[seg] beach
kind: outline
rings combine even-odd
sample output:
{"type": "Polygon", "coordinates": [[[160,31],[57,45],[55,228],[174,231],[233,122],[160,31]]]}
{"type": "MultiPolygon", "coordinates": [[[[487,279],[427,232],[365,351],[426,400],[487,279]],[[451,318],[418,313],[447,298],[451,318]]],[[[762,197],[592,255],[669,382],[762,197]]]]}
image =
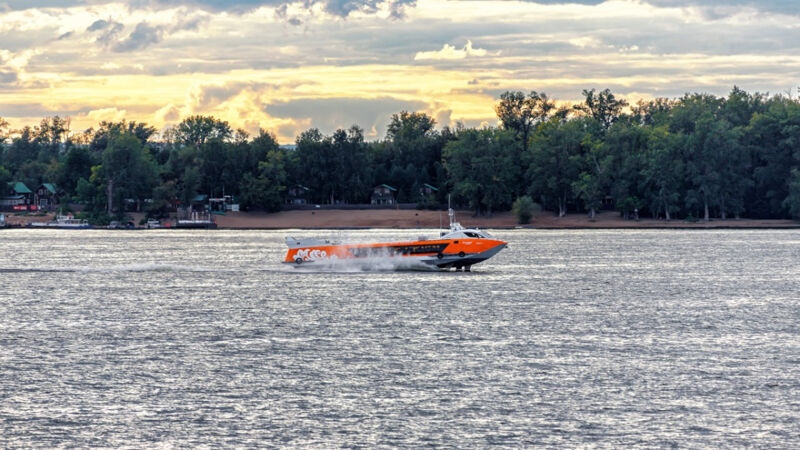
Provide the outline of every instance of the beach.
{"type": "MultiPolygon", "coordinates": [[[[224,215],[213,215],[220,229],[290,229],[384,228],[407,229],[448,227],[448,217],[446,211],[408,210],[335,210],[321,209],[285,211],[275,213],[257,212],[229,212],[224,215]]],[[[675,228],[698,229],[755,228],[800,228],[800,222],[792,220],[734,219],[691,222],[679,219],[669,221],[644,218],[638,220],[626,220],[614,211],[600,212],[593,221],[585,214],[569,214],[560,218],[550,212],[535,213],[529,224],[520,225],[511,212],[502,212],[487,216],[475,216],[469,210],[458,210],[455,217],[462,225],[481,228],[514,228],[519,227],[549,229],[570,229],[675,228]]],[[[52,220],[53,215],[37,216],[10,215],[7,219],[11,226],[24,226],[31,222],[52,220]]],[[[144,213],[130,213],[131,220],[138,225],[144,213]]]]}

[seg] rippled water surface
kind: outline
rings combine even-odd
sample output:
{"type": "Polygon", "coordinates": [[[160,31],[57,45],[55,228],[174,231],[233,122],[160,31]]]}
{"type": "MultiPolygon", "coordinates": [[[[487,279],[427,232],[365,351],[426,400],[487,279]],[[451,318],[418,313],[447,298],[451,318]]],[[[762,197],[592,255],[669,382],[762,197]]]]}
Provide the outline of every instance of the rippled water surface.
{"type": "MultiPolygon", "coordinates": [[[[400,271],[298,271],[282,265],[284,231],[92,231],[8,230],[0,232],[0,447],[115,447],[190,446],[265,447],[487,446],[722,447],[797,447],[800,443],[800,231],[496,231],[510,246],[495,258],[474,267],[474,273],[400,271]]],[[[419,231],[357,231],[347,237],[357,240],[417,238],[419,231]]],[[[290,232],[318,237],[325,233],[290,232]]]]}

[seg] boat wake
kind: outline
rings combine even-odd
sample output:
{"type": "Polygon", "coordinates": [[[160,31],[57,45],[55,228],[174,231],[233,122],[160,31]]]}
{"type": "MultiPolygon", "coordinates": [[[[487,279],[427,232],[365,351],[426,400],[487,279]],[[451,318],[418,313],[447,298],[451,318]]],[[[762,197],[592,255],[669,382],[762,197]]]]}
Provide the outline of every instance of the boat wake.
{"type": "Polygon", "coordinates": [[[343,273],[378,272],[415,271],[439,271],[440,269],[434,265],[427,264],[421,261],[408,258],[389,256],[374,256],[372,257],[322,260],[316,261],[311,264],[305,264],[298,266],[287,267],[287,271],[309,272],[314,273],[320,272],[343,273]]]}
{"type": "Polygon", "coordinates": [[[0,268],[0,273],[111,273],[134,272],[219,272],[230,271],[226,269],[220,269],[169,264],[149,263],[136,264],[104,267],[64,267],[42,268],[0,268]]]}

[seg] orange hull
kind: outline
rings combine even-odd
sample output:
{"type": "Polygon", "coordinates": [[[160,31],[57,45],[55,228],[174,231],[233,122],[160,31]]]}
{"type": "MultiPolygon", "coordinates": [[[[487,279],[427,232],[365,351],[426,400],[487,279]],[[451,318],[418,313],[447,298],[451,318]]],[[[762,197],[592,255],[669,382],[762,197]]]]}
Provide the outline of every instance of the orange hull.
{"type": "Polygon", "coordinates": [[[324,241],[308,242],[286,240],[290,247],[283,262],[297,265],[372,257],[390,257],[411,258],[427,264],[442,268],[455,267],[455,268],[468,267],[489,258],[506,246],[505,242],[493,239],[473,238],[461,238],[457,239],[421,240],[414,241],[364,244],[335,244],[324,241]]]}

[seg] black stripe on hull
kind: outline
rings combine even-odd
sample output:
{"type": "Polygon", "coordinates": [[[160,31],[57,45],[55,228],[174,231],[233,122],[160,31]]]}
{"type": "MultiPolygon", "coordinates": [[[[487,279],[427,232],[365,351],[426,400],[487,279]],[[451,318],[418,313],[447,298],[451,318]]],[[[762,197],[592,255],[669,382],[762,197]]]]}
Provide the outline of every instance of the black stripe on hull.
{"type": "Polygon", "coordinates": [[[398,255],[416,255],[437,254],[443,251],[450,243],[437,243],[435,244],[414,244],[390,246],[372,247],[356,247],[348,248],[349,253],[357,258],[398,255]]]}

